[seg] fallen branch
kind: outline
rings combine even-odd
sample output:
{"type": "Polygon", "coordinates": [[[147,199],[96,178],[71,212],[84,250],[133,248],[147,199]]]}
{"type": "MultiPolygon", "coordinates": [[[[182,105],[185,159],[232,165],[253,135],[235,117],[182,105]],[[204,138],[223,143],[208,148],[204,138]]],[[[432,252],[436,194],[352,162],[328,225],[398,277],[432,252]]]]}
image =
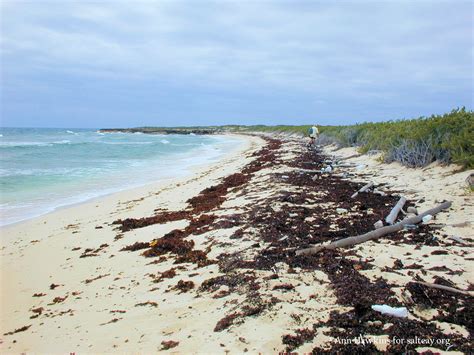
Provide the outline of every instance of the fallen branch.
{"type": "Polygon", "coordinates": [[[395,220],[396,220],[399,213],[401,209],[402,209],[406,202],[407,201],[405,197],[402,196],[395,206],[393,208],[385,220],[387,224],[391,225],[394,224],[395,220]]]}
{"type": "Polygon", "coordinates": [[[321,169],[316,170],[308,169],[296,168],[298,169],[294,169],[295,172],[302,173],[320,174],[322,174],[326,172],[327,171],[321,171],[321,169]]]}
{"type": "Polygon", "coordinates": [[[375,189],[373,191],[374,194],[377,194],[381,196],[386,196],[386,193],[382,191],[375,189]]]}
{"type": "Polygon", "coordinates": [[[422,285],[428,287],[443,290],[450,292],[456,293],[469,296],[474,296],[474,292],[472,291],[467,291],[461,290],[454,288],[442,285],[434,284],[418,281],[411,281],[411,282],[422,285]]]}
{"type": "Polygon", "coordinates": [[[466,245],[470,244],[469,243],[465,241],[465,240],[460,237],[456,236],[448,236],[448,238],[462,244],[466,245]]]}
{"type": "Polygon", "coordinates": [[[351,196],[351,198],[355,198],[358,194],[366,191],[374,185],[374,183],[373,182],[369,182],[351,196]]]}
{"type": "Polygon", "coordinates": [[[356,164],[352,163],[339,163],[335,164],[336,167],[341,168],[351,168],[356,166],[356,164]]]}
{"type": "Polygon", "coordinates": [[[378,220],[378,221],[374,223],[374,228],[376,229],[383,228],[383,226],[384,226],[382,221],[380,220],[378,220]]]}
{"type": "Polygon", "coordinates": [[[405,225],[421,223],[423,217],[427,215],[434,215],[450,207],[452,203],[448,201],[441,204],[432,209],[428,210],[417,216],[406,218],[399,222],[390,226],[383,227],[359,236],[344,238],[324,245],[320,245],[296,251],[296,255],[312,255],[326,249],[333,249],[350,246],[368,241],[369,240],[376,239],[385,235],[399,231],[403,229],[405,225]]]}
{"type": "Polygon", "coordinates": [[[339,161],[349,160],[347,159],[355,158],[361,156],[361,154],[355,154],[339,159],[339,161]]]}

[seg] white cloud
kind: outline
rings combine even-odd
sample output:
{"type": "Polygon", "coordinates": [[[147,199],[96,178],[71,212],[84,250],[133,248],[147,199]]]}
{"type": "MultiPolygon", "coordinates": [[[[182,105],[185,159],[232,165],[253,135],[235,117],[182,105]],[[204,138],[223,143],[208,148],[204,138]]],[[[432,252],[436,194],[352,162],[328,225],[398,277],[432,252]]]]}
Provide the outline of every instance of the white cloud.
{"type": "Polygon", "coordinates": [[[128,78],[143,78],[214,87],[250,86],[259,89],[278,87],[324,95],[350,94],[357,95],[391,95],[393,87],[410,86],[450,88],[454,85],[465,85],[472,68],[472,21],[465,9],[470,3],[430,2],[335,2],[331,3],[263,1],[215,2],[211,1],[67,2],[2,2],[2,33],[3,71],[23,73],[42,70],[98,76],[112,76],[128,78]]]}

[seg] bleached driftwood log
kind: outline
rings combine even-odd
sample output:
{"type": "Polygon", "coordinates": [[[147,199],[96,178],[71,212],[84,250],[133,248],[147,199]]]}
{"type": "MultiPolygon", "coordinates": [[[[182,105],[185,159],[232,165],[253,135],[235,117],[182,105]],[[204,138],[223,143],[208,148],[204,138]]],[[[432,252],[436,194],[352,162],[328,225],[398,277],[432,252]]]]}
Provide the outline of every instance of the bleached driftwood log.
{"type": "Polygon", "coordinates": [[[465,240],[460,237],[456,236],[449,236],[448,238],[462,244],[466,245],[468,244],[465,240]]]}
{"type": "Polygon", "coordinates": [[[366,191],[374,185],[374,183],[373,182],[369,182],[351,196],[351,198],[355,198],[359,193],[364,192],[366,191]]]}
{"type": "Polygon", "coordinates": [[[461,294],[469,296],[474,296],[474,292],[472,291],[467,291],[461,290],[454,288],[442,285],[434,284],[418,281],[410,281],[414,283],[423,285],[427,287],[438,289],[450,292],[455,293],[461,294]]]}
{"type": "Polygon", "coordinates": [[[380,220],[374,223],[374,228],[376,229],[383,228],[383,226],[384,226],[382,221],[380,220]]]}
{"type": "Polygon", "coordinates": [[[321,171],[319,168],[318,170],[312,169],[308,169],[298,168],[293,170],[300,173],[321,173],[321,171]]]}
{"type": "Polygon", "coordinates": [[[355,158],[361,156],[361,154],[355,154],[342,158],[340,158],[339,161],[342,161],[347,160],[353,158],[355,158]]]}
{"type": "Polygon", "coordinates": [[[402,209],[406,202],[407,201],[405,197],[402,196],[394,207],[386,218],[386,220],[385,218],[386,223],[391,225],[394,224],[395,220],[396,220],[399,213],[401,209],[402,209]]]}
{"type": "Polygon", "coordinates": [[[441,204],[432,209],[428,210],[417,216],[406,218],[399,222],[390,226],[383,227],[361,235],[352,237],[345,238],[329,243],[303,249],[296,251],[296,255],[312,255],[326,249],[333,249],[350,246],[368,241],[369,240],[376,239],[385,235],[399,231],[403,229],[405,225],[411,225],[420,223],[425,215],[434,215],[450,207],[452,203],[449,201],[441,204]]]}

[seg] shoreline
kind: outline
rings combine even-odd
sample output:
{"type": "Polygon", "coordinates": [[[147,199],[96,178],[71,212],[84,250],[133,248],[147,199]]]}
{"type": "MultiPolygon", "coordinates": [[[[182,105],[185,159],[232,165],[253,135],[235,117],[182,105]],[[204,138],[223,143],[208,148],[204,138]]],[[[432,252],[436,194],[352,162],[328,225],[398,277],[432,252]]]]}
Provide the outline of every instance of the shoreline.
{"type": "MultiPolygon", "coordinates": [[[[466,172],[460,173],[438,166],[409,170],[396,164],[382,165],[373,157],[364,156],[344,160],[348,167],[336,167],[333,174],[317,174],[328,160],[335,161],[353,154],[352,150],[324,148],[324,154],[306,149],[302,139],[294,139],[281,135],[268,135],[251,139],[254,145],[183,181],[152,190],[146,194],[130,191],[101,208],[92,203],[74,206],[75,217],[63,211],[49,214],[45,221],[14,227],[16,239],[2,240],[2,334],[0,347],[4,353],[34,352],[147,352],[166,351],[183,353],[262,352],[343,350],[334,339],[357,337],[356,331],[375,336],[378,342],[356,350],[388,350],[394,352],[405,348],[388,341],[394,337],[447,338],[457,351],[469,348],[469,323],[463,318],[455,318],[450,307],[466,301],[464,295],[452,300],[438,291],[417,289],[412,282],[418,278],[430,283],[446,278],[458,289],[469,290],[474,274],[467,248],[471,248],[473,241],[469,217],[473,211],[473,196],[465,192],[461,184],[466,172]],[[364,232],[373,228],[373,223],[387,214],[402,193],[407,195],[409,205],[423,210],[448,195],[453,201],[453,208],[417,228],[356,246],[301,259],[295,256],[295,250],[314,244],[364,232]],[[369,310],[374,303],[408,307],[410,315],[405,321],[369,310]],[[381,196],[368,192],[350,200],[350,195],[369,179],[387,195],[381,196]],[[417,308],[425,295],[448,302],[449,308],[435,302],[426,308],[417,308]],[[463,245],[448,239],[452,235],[460,235],[467,244],[463,245]],[[412,180],[413,188],[402,190],[412,180]]],[[[439,351],[440,347],[417,346],[412,348],[439,351]]]]}
{"type": "Polygon", "coordinates": [[[83,204],[98,202],[114,195],[128,192],[133,193],[134,189],[138,193],[143,192],[140,190],[156,189],[168,184],[172,184],[186,179],[203,171],[234,155],[238,155],[242,151],[246,149],[249,144],[250,139],[248,135],[243,135],[228,133],[225,134],[221,133],[214,136],[232,136],[237,137],[242,140],[241,147],[236,147],[232,152],[224,153],[216,160],[209,162],[200,163],[196,165],[189,167],[184,175],[177,177],[164,178],[159,180],[144,183],[137,186],[120,188],[114,191],[87,198],[81,201],[66,204],[55,207],[48,211],[10,223],[2,225],[0,225],[0,234],[6,229],[30,222],[56,212],[79,206],[83,204]]]}

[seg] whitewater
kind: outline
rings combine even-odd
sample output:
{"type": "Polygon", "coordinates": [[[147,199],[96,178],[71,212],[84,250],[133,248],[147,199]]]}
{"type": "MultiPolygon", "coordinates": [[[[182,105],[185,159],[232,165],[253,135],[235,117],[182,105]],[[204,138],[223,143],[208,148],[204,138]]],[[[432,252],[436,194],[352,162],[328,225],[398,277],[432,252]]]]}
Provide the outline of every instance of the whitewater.
{"type": "Polygon", "coordinates": [[[194,167],[218,161],[222,156],[235,148],[241,140],[234,136],[211,135],[207,136],[195,135],[161,135],[122,133],[102,133],[94,129],[0,128],[0,225],[6,225],[35,217],[52,211],[60,207],[82,202],[96,197],[166,179],[185,176],[194,167]]]}

